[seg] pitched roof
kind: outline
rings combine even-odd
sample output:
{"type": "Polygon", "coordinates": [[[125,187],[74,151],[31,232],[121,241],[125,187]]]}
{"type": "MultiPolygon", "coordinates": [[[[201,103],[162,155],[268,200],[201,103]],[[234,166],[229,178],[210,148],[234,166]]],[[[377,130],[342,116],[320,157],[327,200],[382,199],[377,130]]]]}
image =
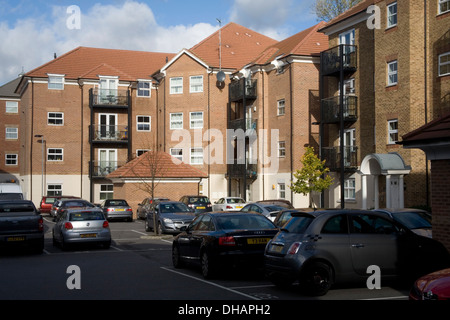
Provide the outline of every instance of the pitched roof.
{"type": "Polygon", "coordinates": [[[443,140],[450,141],[450,112],[445,114],[439,118],[432,121],[402,136],[402,144],[406,144],[425,141],[439,140],[443,140]]]}
{"type": "Polygon", "coordinates": [[[277,43],[277,41],[271,38],[254,31],[235,23],[231,22],[200,42],[189,50],[212,67],[220,67],[227,69],[236,69],[241,67],[254,59],[264,50],[270,45],[277,43]],[[219,46],[219,32],[221,40],[221,46],[219,46]],[[221,55],[221,64],[220,62],[221,55]]]}
{"type": "Polygon", "coordinates": [[[138,79],[147,79],[153,73],[166,63],[166,58],[170,59],[176,54],[170,53],[150,52],[126,50],[78,47],[43,65],[25,74],[25,76],[34,77],[47,77],[47,74],[64,74],[66,78],[73,79],[83,78],[88,79],[98,79],[98,75],[120,75],[120,80],[131,81],[138,79]],[[109,73],[114,72],[114,74],[109,73]]]}
{"type": "Polygon", "coordinates": [[[254,62],[254,64],[266,64],[271,62],[277,57],[285,57],[289,55],[316,56],[320,56],[320,52],[328,49],[328,37],[322,33],[318,32],[318,29],[325,25],[325,22],[321,22],[316,25],[302,31],[286,39],[276,43],[270,46],[259,55],[254,62]]]}
{"type": "Polygon", "coordinates": [[[20,94],[15,93],[15,89],[16,89],[21,79],[21,77],[19,77],[1,86],[0,87],[0,97],[13,98],[20,98],[20,94]]]}
{"type": "Polygon", "coordinates": [[[364,11],[366,11],[369,6],[381,1],[382,0],[362,0],[362,1],[358,3],[341,14],[332,19],[325,24],[319,31],[322,31],[329,27],[347,19],[360,13],[364,11]]]}
{"type": "Polygon", "coordinates": [[[116,170],[107,176],[108,179],[121,178],[152,178],[152,169],[156,171],[153,175],[157,178],[208,178],[207,174],[197,169],[190,165],[180,161],[179,159],[173,157],[169,154],[161,151],[155,152],[149,151],[134,159],[116,170]]]}

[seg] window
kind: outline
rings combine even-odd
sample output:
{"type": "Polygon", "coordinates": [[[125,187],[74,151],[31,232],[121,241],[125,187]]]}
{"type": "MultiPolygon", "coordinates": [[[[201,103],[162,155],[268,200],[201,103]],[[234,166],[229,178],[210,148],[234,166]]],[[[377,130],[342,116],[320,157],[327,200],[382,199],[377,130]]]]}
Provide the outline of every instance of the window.
{"type": "Polygon", "coordinates": [[[278,183],[278,198],[281,199],[285,199],[286,193],[286,187],[285,183],[278,183]]]}
{"type": "Polygon", "coordinates": [[[151,151],[148,149],[137,149],[136,152],[136,157],[138,157],[142,155],[148,151],[151,151]]]}
{"type": "Polygon", "coordinates": [[[325,223],[321,231],[321,233],[334,234],[347,234],[348,232],[347,220],[345,215],[339,215],[331,218],[325,223]]]}
{"type": "Polygon", "coordinates": [[[199,129],[203,128],[203,112],[190,112],[190,128],[193,129],[199,129]]]}
{"type": "Polygon", "coordinates": [[[285,157],[286,154],[285,149],[285,141],[279,141],[278,144],[278,157],[285,157]]]}
{"type": "Polygon", "coordinates": [[[175,158],[180,159],[178,160],[183,161],[183,149],[179,148],[171,148],[170,151],[170,155],[175,158]]]}
{"type": "Polygon", "coordinates": [[[5,165],[9,166],[18,165],[18,154],[5,154],[5,165]]]}
{"type": "Polygon", "coordinates": [[[62,194],[62,184],[48,184],[47,187],[47,196],[61,196],[62,194]]]}
{"type": "Polygon", "coordinates": [[[349,178],[351,179],[345,179],[344,184],[344,199],[347,200],[355,200],[355,195],[356,191],[355,184],[355,179],[353,178],[349,178]]]}
{"type": "Polygon", "coordinates": [[[199,165],[203,164],[203,148],[199,147],[201,148],[191,148],[190,151],[190,164],[195,164],[199,165]]]}
{"type": "Polygon", "coordinates": [[[48,125],[60,126],[64,125],[64,114],[61,112],[48,112],[48,114],[47,121],[48,125]]]}
{"type": "Polygon", "coordinates": [[[137,116],[137,131],[151,131],[151,118],[150,116],[146,116],[140,115],[141,116],[137,116]]]}
{"type": "Polygon", "coordinates": [[[48,89],[55,90],[63,90],[64,88],[64,75],[49,74],[48,77],[48,89]]]}
{"type": "Polygon", "coordinates": [[[18,113],[18,102],[16,101],[6,101],[6,113],[18,113]]]}
{"type": "Polygon", "coordinates": [[[61,148],[48,148],[47,151],[47,161],[63,161],[63,149],[61,148]]]}
{"type": "Polygon", "coordinates": [[[350,224],[352,233],[377,234],[387,234],[392,233],[398,231],[397,227],[389,221],[381,217],[373,215],[365,214],[359,215],[352,215],[350,224]]]}
{"type": "Polygon", "coordinates": [[[395,2],[387,6],[387,28],[389,28],[393,27],[397,25],[397,3],[395,2]]]}
{"type": "Polygon", "coordinates": [[[170,94],[182,94],[183,92],[183,78],[181,77],[173,77],[175,78],[170,78],[170,94]]]}
{"type": "Polygon", "coordinates": [[[396,85],[398,82],[398,63],[396,59],[395,61],[389,62],[388,65],[388,86],[396,85]]]}
{"type": "Polygon", "coordinates": [[[283,99],[277,101],[277,115],[285,115],[285,100],[283,99]]]}
{"type": "Polygon", "coordinates": [[[170,129],[182,129],[183,127],[183,113],[171,113],[170,116],[170,129]]]}
{"type": "Polygon", "coordinates": [[[140,80],[139,82],[138,80],[137,96],[140,97],[150,97],[151,95],[151,81],[140,80]]]}
{"type": "Polygon", "coordinates": [[[7,127],[6,130],[5,139],[8,140],[17,140],[18,138],[18,128],[12,127],[7,127]]]}
{"type": "Polygon", "coordinates": [[[450,0],[439,0],[439,14],[446,13],[446,12],[450,12],[450,0]]]}
{"type": "Polygon", "coordinates": [[[396,119],[392,119],[394,120],[388,120],[388,143],[391,144],[395,144],[398,140],[398,120],[396,119]]]}
{"type": "Polygon", "coordinates": [[[114,198],[113,197],[113,184],[101,184],[100,187],[100,200],[105,200],[114,198]]]}
{"type": "Polygon", "coordinates": [[[190,79],[190,92],[192,93],[203,92],[203,76],[191,76],[190,79]]]}
{"type": "Polygon", "coordinates": [[[450,52],[449,52],[439,55],[439,76],[450,75],[450,52]]]}

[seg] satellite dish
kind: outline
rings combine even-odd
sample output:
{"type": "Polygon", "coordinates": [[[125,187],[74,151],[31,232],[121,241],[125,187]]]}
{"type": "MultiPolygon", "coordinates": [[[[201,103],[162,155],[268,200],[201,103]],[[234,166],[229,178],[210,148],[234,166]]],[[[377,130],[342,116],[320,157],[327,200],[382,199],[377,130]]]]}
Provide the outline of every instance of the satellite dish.
{"type": "Polygon", "coordinates": [[[217,74],[217,81],[220,82],[224,82],[226,77],[225,73],[223,71],[219,71],[217,74]]]}

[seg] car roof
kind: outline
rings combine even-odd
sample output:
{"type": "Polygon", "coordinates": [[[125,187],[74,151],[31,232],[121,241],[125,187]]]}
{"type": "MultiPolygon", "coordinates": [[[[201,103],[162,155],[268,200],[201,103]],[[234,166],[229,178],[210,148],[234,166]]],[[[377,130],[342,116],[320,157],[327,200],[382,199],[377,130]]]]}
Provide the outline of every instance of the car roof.
{"type": "Polygon", "coordinates": [[[249,215],[247,214],[262,216],[261,214],[254,212],[244,212],[238,211],[234,212],[226,211],[216,211],[212,212],[206,212],[199,215],[204,215],[208,214],[215,217],[225,216],[229,217],[236,216],[249,215]]]}
{"type": "Polygon", "coordinates": [[[391,213],[408,212],[427,212],[426,210],[414,208],[382,208],[378,209],[374,209],[373,211],[378,212],[387,212],[391,213]]]}
{"type": "Polygon", "coordinates": [[[81,212],[94,211],[103,213],[103,212],[100,208],[96,207],[90,207],[86,208],[69,208],[65,210],[66,212],[70,213],[77,212],[81,212]]]}

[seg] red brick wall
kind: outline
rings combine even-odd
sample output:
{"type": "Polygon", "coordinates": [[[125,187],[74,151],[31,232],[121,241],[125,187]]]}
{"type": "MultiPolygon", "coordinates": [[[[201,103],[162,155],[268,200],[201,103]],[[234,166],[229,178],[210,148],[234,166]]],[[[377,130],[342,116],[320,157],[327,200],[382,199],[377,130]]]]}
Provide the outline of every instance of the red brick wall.
{"type": "Polygon", "coordinates": [[[432,181],[431,185],[432,209],[432,214],[433,238],[442,242],[449,251],[450,249],[450,191],[448,183],[450,174],[450,159],[444,160],[435,160],[431,161],[431,177],[432,181]]]}

